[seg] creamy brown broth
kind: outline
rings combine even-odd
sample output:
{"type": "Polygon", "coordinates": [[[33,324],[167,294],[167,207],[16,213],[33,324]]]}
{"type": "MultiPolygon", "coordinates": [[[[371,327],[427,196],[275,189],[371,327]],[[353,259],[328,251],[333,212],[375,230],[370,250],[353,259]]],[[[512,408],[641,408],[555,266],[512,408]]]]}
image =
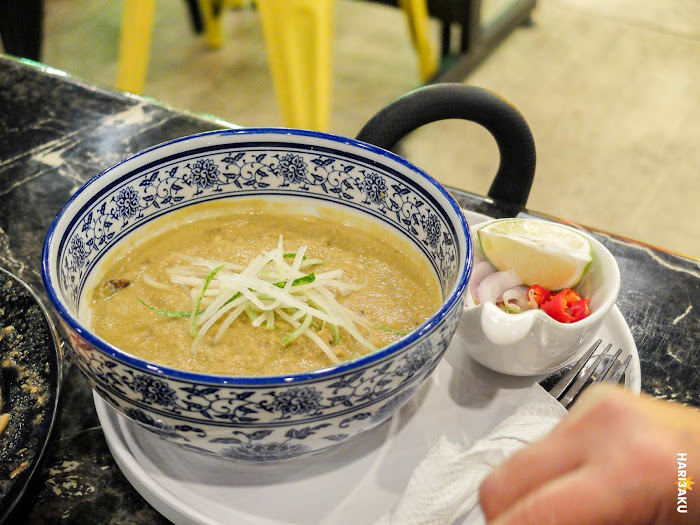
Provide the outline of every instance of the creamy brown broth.
{"type": "MultiPolygon", "coordinates": [[[[193,356],[190,350],[193,341],[188,319],[167,317],[144,306],[136,299],[163,310],[186,311],[191,309],[192,299],[182,286],[170,282],[167,269],[184,263],[180,254],[246,265],[256,256],[277,246],[282,234],[285,250],[296,251],[302,244],[307,246],[307,257],[323,259],[325,264],[307,271],[344,270],[343,280],[365,286],[346,295],[336,295],[338,302],[369,320],[398,331],[408,332],[422,323],[438,308],[441,300],[439,287],[433,271],[422,255],[394,233],[372,222],[332,210],[316,210],[315,214],[298,214],[280,204],[273,206],[252,200],[243,204],[225,203],[201,204],[168,217],[168,222],[177,226],[167,229],[165,219],[156,220],[149,228],[147,243],[138,238],[120,250],[123,254],[104,262],[100,279],[86,296],[87,322],[99,336],[130,354],[170,367],[206,373],[250,376],[287,374],[327,367],[332,362],[310,338],[302,336],[284,346],[281,340],[294,329],[282,320],[277,320],[274,329],[252,326],[250,319],[242,314],[214,345],[212,329],[203,337],[193,356]],[[152,286],[153,281],[167,285],[167,290],[152,286]]],[[[341,327],[339,341],[335,345],[332,328],[318,324],[315,331],[343,362],[368,353],[341,327]]],[[[378,349],[399,339],[400,334],[373,327],[360,330],[378,349]]]]}

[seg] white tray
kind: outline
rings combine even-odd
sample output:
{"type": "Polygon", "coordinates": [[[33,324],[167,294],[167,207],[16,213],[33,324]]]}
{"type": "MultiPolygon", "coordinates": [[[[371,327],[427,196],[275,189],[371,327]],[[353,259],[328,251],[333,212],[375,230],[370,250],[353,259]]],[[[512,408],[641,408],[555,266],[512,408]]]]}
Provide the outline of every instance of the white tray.
{"type": "MultiPolygon", "coordinates": [[[[403,408],[388,421],[350,442],[321,455],[281,465],[244,465],[208,458],[179,448],[143,430],[119,414],[94,393],[94,401],[109,447],[119,467],[139,493],[165,517],[177,524],[258,525],[303,524],[353,525],[373,522],[396,503],[415,467],[442,434],[452,441],[467,444],[486,434],[511,412],[534,379],[505,376],[486,369],[467,356],[463,350],[464,344],[457,335],[448,349],[445,357],[429,380],[403,408]]],[[[622,360],[629,354],[633,357],[626,374],[626,388],[638,393],[641,385],[640,364],[636,347],[628,326],[616,306],[612,308],[597,335],[604,342],[623,349],[622,360]]],[[[488,217],[467,212],[467,219],[474,224],[488,217]]],[[[466,517],[466,523],[474,522],[477,512],[466,517]]]]}

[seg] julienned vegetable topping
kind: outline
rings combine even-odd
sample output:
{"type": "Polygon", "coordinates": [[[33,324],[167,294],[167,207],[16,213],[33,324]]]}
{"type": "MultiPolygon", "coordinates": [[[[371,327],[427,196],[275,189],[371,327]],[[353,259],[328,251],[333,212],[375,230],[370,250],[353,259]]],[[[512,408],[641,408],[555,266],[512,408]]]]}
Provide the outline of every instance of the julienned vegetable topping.
{"type": "Polygon", "coordinates": [[[540,308],[555,320],[564,323],[572,323],[589,316],[589,300],[572,289],[584,277],[592,259],[592,249],[588,240],[574,231],[549,222],[525,219],[502,219],[490,223],[477,230],[480,247],[486,260],[477,260],[472,271],[466,301],[467,307],[491,301],[508,313],[516,313],[540,308]]]}
{"type": "Polygon", "coordinates": [[[286,345],[302,336],[311,339],[335,364],[340,362],[332,347],[338,340],[341,327],[367,351],[377,350],[362,333],[372,328],[388,331],[403,335],[404,333],[371,321],[343,306],[336,299],[336,292],[345,295],[364,286],[342,281],[343,271],[339,269],[321,273],[301,271],[320,266],[325,262],[320,259],[306,259],[306,246],[302,246],[295,252],[285,252],[281,235],[277,248],[259,255],[246,266],[237,265],[178,254],[180,258],[190,264],[171,268],[168,272],[172,283],[190,288],[191,309],[186,311],[163,310],[137,299],[146,307],[165,316],[188,318],[190,334],[193,338],[191,351],[194,355],[203,336],[219,321],[213,340],[215,345],[235,320],[242,315],[248,316],[253,326],[276,329],[279,319],[284,327],[285,333],[281,344],[286,345]],[[334,335],[332,344],[328,344],[316,333],[326,325],[330,326],[334,335]]]}

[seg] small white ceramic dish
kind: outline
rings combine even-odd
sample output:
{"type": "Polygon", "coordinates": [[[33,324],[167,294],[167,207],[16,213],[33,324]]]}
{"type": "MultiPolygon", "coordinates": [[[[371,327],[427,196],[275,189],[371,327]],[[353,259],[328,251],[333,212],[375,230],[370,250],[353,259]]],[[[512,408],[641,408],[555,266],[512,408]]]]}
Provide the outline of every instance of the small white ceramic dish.
{"type": "MultiPolygon", "coordinates": [[[[587,343],[591,342],[616,301],[620,287],[620,272],[614,257],[601,243],[586,233],[564,225],[560,225],[585,237],[592,245],[593,259],[584,277],[575,288],[581,295],[590,299],[590,316],[571,324],[561,323],[550,317],[541,309],[515,314],[507,313],[491,302],[465,308],[459,328],[469,354],[481,364],[500,373],[523,376],[549,373],[559,368],[578,353],[582,353],[587,343]]],[[[475,261],[486,259],[480,248],[476,231],[493,220],[489,220],[476,224],[470,222],[470,232],[473,240],[475,261]]]]}

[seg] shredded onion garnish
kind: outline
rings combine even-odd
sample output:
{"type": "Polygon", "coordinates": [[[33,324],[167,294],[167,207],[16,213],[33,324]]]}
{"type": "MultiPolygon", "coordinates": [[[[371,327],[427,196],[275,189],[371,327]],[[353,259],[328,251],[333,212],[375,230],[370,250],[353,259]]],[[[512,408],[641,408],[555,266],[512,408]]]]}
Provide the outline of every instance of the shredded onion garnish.
{"type": "MultiPolygon", "coordinates": [[[[340,304],[336,298],[337,294],[345,295],[366,285],[342,281],[343,270],[304,273],[302,269],[324,265],[323,259],[306,258],[306,245],[293,252],[285,251],[281,235],[277,247],[256,257],[246,266],[174,253],[184,264],[166,270],[171,283],[188,288],[192,306],[186,311],[163,310],[147,304],[139,298],[141,304],[160,314],[175,318],[189,318],[188,329],[194,339],[191,348],[192,355],[196,354],[199,343],[216,322],[222,320],[212,340],[213,344],[217,344],[232,323],[243,314],[255,326],[277,329],[277,319],[292,327],[282,340],[284,346],[301,337],[306,337],[315,343],[335,365],[341,362],[332,348],[340,339],[341,327],[367,351],[373,351],[377,348],[365,337],[370,329],[374,328],[401,335],[406,333],[369,320],[340,304]],[[332,328],[333,344],[327,344],[316,332],[328,325],[332,328]]],[[[160,288],[160,284],[150,279],[149,285],[160,288]]]]}

